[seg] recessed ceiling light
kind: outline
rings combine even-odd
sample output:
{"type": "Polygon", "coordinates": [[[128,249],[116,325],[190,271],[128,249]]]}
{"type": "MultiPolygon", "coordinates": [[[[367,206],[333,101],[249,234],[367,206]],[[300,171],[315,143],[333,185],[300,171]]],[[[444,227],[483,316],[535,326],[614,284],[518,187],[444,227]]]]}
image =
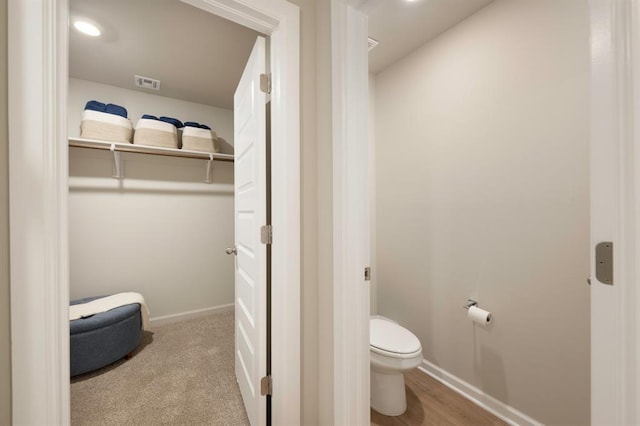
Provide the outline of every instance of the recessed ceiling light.
{"type": "Polygon", "coordinates": [[[75,20],[73,26],[79,31],[85,34],[94,37],[98,37],[101,33],[100,29],[95,25],[91,23],[84,20],[75,20]]]}

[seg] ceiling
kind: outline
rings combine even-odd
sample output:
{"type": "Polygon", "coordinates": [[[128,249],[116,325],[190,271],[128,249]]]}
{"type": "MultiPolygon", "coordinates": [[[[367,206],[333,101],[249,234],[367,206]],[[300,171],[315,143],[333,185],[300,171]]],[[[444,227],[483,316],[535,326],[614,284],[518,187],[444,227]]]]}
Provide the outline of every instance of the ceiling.
{"type": "Polygon", "coordinates": [[[69,73],[71,77],[203,104],[233,109],[233,94],[258,33],[254,31],[176,0],[70,0],[70,18],[83,17],[94,21],[102,30],[102,35],[96,38],[83,35],[70,25],[69,42],[69,73]],[[161,80],[160,91],[137,88],[134,84],[135,74],[161,80]]]}
{"type": "Polygon", "coordinates": [[[369,0],[360,8],[369,14],[369,36],[381,43],[369,52],[369,72],[376,74],[406,55],[489,4],[493,0],[416,0],[412,1],[402,0],[369,0]]]}
{"type": "MultiPolygon", "coordinates": [[[[103,34],[96,38],[85,36],[71,27],[69,35],[69,73],[71,77],[203,104],[233,109],[233,94],[258,33],[254,31],[176,0],[70,0],[70,16],[87,18],[98,24],[103,34]],[[161,80],[160,92],[138,88],[134,84],[134,74],[161,80]]],[[[493,0],[418,0],[411,2],[404,0],[366,0],[358,7],[369,15],[369,35],[381,43],[369,53],[369,72],[377,73],[485,6],[493,0]]]]}

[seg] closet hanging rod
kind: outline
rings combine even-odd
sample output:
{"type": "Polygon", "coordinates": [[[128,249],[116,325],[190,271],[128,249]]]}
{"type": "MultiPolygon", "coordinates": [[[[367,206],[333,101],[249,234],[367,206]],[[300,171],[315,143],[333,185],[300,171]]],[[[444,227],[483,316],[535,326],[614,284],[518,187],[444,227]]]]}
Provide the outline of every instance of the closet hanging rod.
{"type": "Polygon", "coordinates": [[[156,147],[137,145],[126,143],[116,143],[105,141],[76,138],[69,138],[69,146],[74,147],[104,150],[110,151],[113,144],[115,151],[120,152],[135,153],[185,158],[209,160],[212,156],[214,161],[234,162],[234,156],[229,154],[212,153],[192,151],[185,151],[178,149],[156,147]]]}

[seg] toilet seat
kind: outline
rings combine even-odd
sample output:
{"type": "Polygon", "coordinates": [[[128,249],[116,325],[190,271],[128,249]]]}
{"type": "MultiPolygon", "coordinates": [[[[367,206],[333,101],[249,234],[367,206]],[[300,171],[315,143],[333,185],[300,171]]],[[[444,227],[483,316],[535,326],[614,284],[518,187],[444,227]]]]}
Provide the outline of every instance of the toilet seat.
{"type": "Polygon", "coordinates": [[[403,359],[408,359],[413,358],[421,354],[421,349],[411,353],[406,354],[387,351],[381,349],[370,345],[370,350],[375,353],[392,358],[403,359]]]}
{"type": "Polygon", "coordinates": [[[378,318],[370,318],[370,347],[371,351],[385,356],[402,359],[413,358],[421,353],[421,344],[415,335],[403,327],[393,322],[378,318]]]}

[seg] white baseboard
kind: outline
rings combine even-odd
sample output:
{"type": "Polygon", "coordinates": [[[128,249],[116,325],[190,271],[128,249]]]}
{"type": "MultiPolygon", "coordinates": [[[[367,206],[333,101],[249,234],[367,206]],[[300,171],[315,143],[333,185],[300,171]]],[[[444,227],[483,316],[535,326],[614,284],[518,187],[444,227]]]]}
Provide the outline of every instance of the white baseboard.
{"type": "Polygon", "coordinates": [[[150,326],[158,326],[187,320],[201,317],[216,314],[232,311],[234,310],[234,304],[228,304],[219,306],[184,312],[180,313],[163,316],[150,319],[150,326]]]}
{"type": "Polygon", "coordinates": [[[485,393],[481,390],[424,359],[418,369],[442,383],[462,396],[511,425],[518,426],[543,426],[543,424],[510,406],[485,393]]]}

